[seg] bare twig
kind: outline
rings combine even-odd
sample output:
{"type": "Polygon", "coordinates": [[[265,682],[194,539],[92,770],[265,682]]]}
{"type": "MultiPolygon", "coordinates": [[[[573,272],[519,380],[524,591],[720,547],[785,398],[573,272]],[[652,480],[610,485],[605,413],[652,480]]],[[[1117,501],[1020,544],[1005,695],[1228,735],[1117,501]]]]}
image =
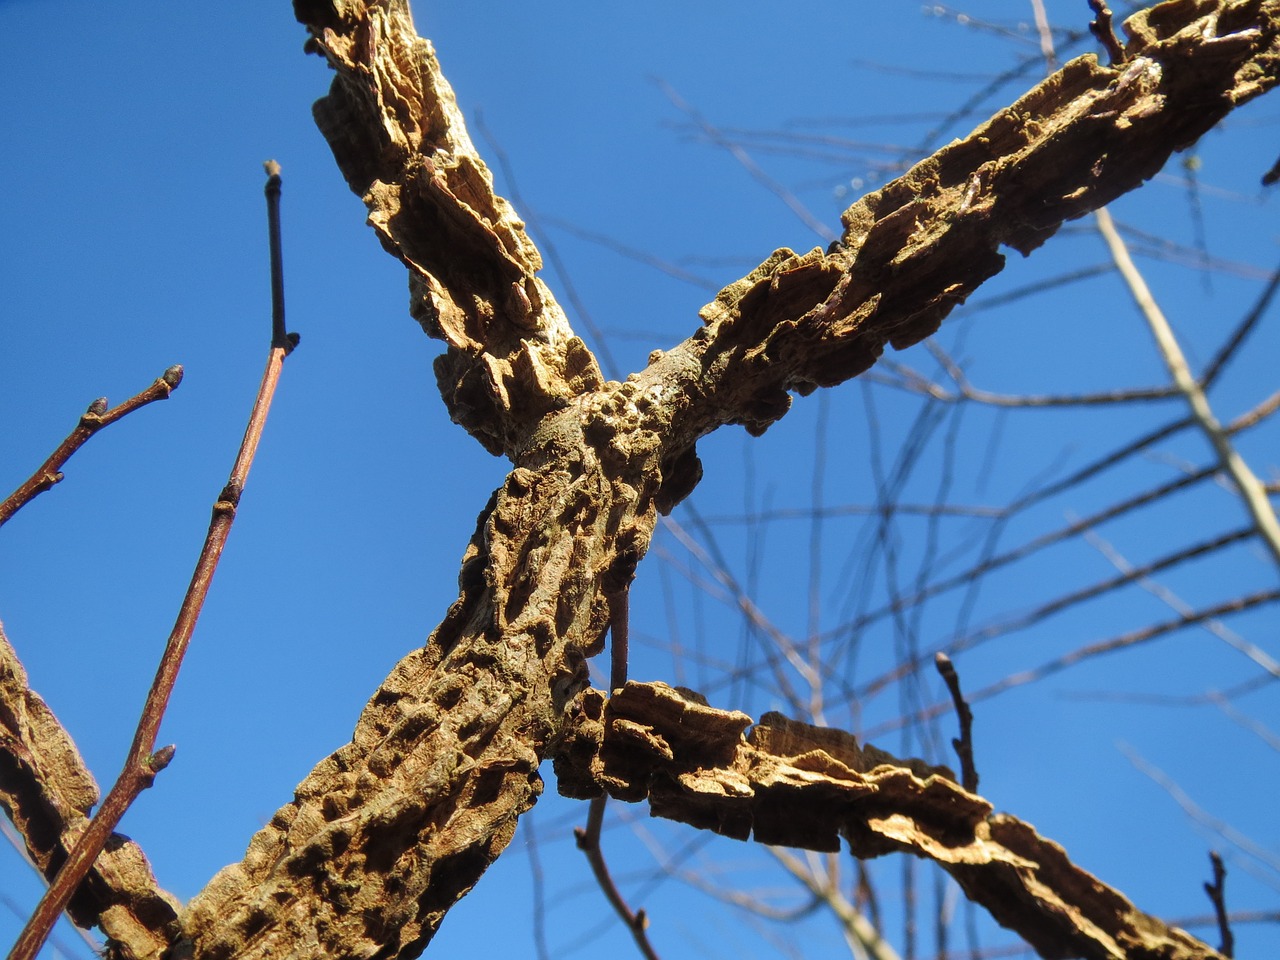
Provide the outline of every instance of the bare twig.
{"type": "Polygon", "coordinates": [[[174,756],[175,746],[155,747],[158,732],[184,656],[228,536],[260,440],[284,360],[298,341],[297,335],[283,333],[283,305],[278,208],[280,192],[279,166],[269,161],[266,194],[268,204],[273,290],[273,337],[268,359],[247,427],[229,479],[213,507],[209,530],[145,703],[126,761],[116,782],[73,847],[9,953],[9,960],[33,960],[74,892],[93,865],[125,812],[141,792],[149,787],[174,756]]]}
{"type": "Polygon", "coordinates": [[[1280,872],[1280,857],[1265,846],[1254,841],[1235,828],[1209,813],[1197,804],[1182,787],[1160,769],[1147,761],[1124,743],[1117,746],[1133,766],[1163,789],[1191,820],[1215,834],[1272,873],[1280,872]]]}
{"type": "Polygon", "coordinates": [[[600,837],[607,796],[603,795],[590,801],[587,828],[575,828],[574,832],[578,848],[583,851],[602,890],[611,905],[631,934],[642,955],[648,960],[659,960],[647,936],[648,918],[643,908],[633,911],[622,896],[609,871],[600,846],[600,837]]]}
{"type": "Polygon", "coordinates": [[[771,846],[767,849],[781,865],[808,890],[813,897],[828,906],[842,926],[846,941],[856,945],[870,960],[899,960],[899,955],[881,936],[877,927],[857,906],[849,901],[829,878],[807,868],[801,859],[785,848],[771,846]]]}
{"type": "Polygon", "coordinates": [[[1211,851],[1210,856],[1213,872],[1213,880],[1204,884],[1204,889],[1214,908],[1221,939],[1220,953],[1229,958],[1234,957],[1234,940],[1225,901],[1225,881],[1226,871],[1221,856],[1215,851],[1211,851]]]}
{"type": "Polygon", "coordinates": [[[1213,413],[1202,388],[1191,373],[1181,349],[1167,321],[1134,263],[1105,206],[1095,211],[1097,225],[1135,301],[1151,329],[1159,350],[1178,389],[1183,393],[1196,421],[1211,443],[1223,469],[1233,480],[1260,535],[1277,564],[1280,565],[1280,525],[1269,501],[1264,487],[1229,441],[1229,432],[1223,429],[1213,413]]]}
{"type": "MultiPolygon", "coordinates": [[[[576,828],[574,832],[578,847],[585,853],[600,887],[613,908],[630,932],[642,954],[649,960],[657,960],[657,956],[648,940],[647,933],[648,919],[643,909],[632,911],[614,883],[600,845],[600,837],[608,795],[602,795],[590,801],[586,828],[576,828]]],[[[629,590],[639,558],[638,552],[622,550],[608,573],[606,589],[610,611],[611,659],[610,692],[616,691],[625,685],[627,680],[629,633],[629,590]]]]}
{"type": "Polygon", "coordinates": [[[1241,322],[1226,343],[1210,362],[1201,378],[1204,388],[1208,389],[1216,380],[1227,363],[1236,353],[1246,338],[1261,320],[1280,285],[1280,268],[1272,272],[1268,281],[1254,306],[1241,322]]]}
{"type": "Polygon", "coordinates": [[[181,365],[172,365],[146,389],[108,411],[106,398],[99,398],[93,402],[82,416],[77,426],[32,476],[0,504],[0,527],[9,520],[16,512],[41,493],[51,488],[63,479],[62,468],[74,453],[98,431],[134,411],[154,401],[166,399],[181,382],[183,371],[181,365]]]}
{"type": "Polygon", "coordinates": [[[960,736],[951,741],[961,765],[961,782],[965,789],[973,793],[977,792],[979,780],[973,758],[972,730],[973,714],[962,693],[958,674],[951,659],[944,652],[938,652],[935,656],[935,665],[946,685],[954,703],[960,728],[960,736]]]}
{"type": "Polygon", "coordinates": [[[1112,14],[1104,0],[1088,0],[1090,9],[1095,13],[1096,19],[1089,23],[1089,30],[1107,52],[1109,59],[1110,65],[1115,66],[1124,63],[1126,59],[1126,55],[1123,45],[1116,36],[1112,24],[1112,14]]]}

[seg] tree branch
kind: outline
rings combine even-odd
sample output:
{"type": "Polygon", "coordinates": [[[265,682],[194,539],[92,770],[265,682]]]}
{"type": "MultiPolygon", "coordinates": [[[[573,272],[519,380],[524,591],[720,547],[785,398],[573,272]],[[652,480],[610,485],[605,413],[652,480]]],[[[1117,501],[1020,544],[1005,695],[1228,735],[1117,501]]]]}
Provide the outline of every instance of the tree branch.
{"type": "Polygon", "coordinates": [[[0,504],[0,527],[34,498],[63,480],[62,468],[74,453],[98,431],[140,408],[157,400],[166,400],[182,381],[183,371],[181,365],[172,365],[147,388],[114,408],[108,409],[106,397],[94,401],[82,416],[76,427],[32,476],[0,504]]]}
{"type": "Polygon", "coordinates": [[[968,896],[1048,958],[1080,957],[1113,960],[1205,960],[1222,956],[1188,934],[1136,909],[1125,897],[1070,862],[1063,849],[1015,817],[994,813],[989,802],[959,787],[949,769],[897,759],[838,730],[810,726],[769,712],[753,726],[745,713],[712,709],[695,696],[660,683],[630,683],[607,701],[597,690],[583,693],[555,764],[561,793],[579,798],[603,792],[631,803],[647,798],[652,814],[738,839],[829,852],[840,851],[842,839],[855,857],[870,858],[900,851],[934,861],[955,878],[968,896]]]}

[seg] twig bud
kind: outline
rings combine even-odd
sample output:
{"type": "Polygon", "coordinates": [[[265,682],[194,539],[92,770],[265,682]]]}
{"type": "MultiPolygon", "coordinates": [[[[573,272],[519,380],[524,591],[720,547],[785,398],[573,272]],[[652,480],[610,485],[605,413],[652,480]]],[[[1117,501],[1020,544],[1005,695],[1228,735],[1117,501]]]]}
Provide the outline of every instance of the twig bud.
{"type": "Polygon", "coordinates": [[[151,754],[147,761],[147,765],[152,773],[158,773],[167,767],[174,757],[176,750],[176,746],[172,744],[163,747],[151,754]]]}
{"type": "Polygon", "coordinates": [[[106,412],[108,408],[108,401],[106,397],[100,397],[91,402],[86,411],[86,416],[99,416],[106,412]]]}
{"type": "Polygon", "coordinates": [[[161,379],[165,381],[171,389],[176,388],[182,380],[184,372],[183,367],[178,363],[167,368],[162,375],[161,379]]]}

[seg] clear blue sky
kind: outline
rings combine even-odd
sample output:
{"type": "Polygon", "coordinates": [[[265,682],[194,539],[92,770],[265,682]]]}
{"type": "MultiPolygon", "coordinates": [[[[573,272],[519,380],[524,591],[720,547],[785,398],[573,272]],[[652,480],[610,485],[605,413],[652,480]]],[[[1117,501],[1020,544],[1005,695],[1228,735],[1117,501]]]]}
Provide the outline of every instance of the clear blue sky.
{"type": "MultiPolygon", "coordinates": [[[[397,659],[427,636],[455,596],[457,565],[476,517],[505,468],[447,420],[429,366],[440,348],[408,318],[404,270],[380,250],[309,116],[330,78],[285,4],[227,0],[216,17],[190,3],[0,0],[4,147],[0,150],[1,488],[12,489],[49,453],[95,396],[120,401],[178,362],[187,370],[180,390],[96,437],[69,465],[66,480],[0,531],[0,616],[39,690],[71,731],[104,789],[114,776],[243,427],[269,339],[262,160],[283,164],[288,328],[302,333],[162,734],[178,756],[121,827],[142,844],[164,886],[186,899],[243,848],[316,761],[346,741],[359,709],[397,659]]],[[[973,18],[998,18],[1004,33],[962,25],[910,3],[686,4],[443,4],[416,2],[419,30],[432,39],[469,122],[479,118],[509,159],[526,217],[539,217],[591,322],[564,298],[576,327],[596,348],[595,325],[622,374],[696,329],[698,307],[781,245],[802,249],[824,242],[725,151],[697,136],[658,79],[724,131],[788,131],[790,140],[750,141],[753,159],[827,225],[901,153],[848,143],[915,145],[992,77],[1038,55],[1029,3],[981,1],[962,7],[973,18]],[[704,285],[671,276],[583,234],[680,265],[704,285]],[[902,76],[877,63],[950,74],[902,76]]],[[[1083,699],[1078,694],[1204,694],[1260,675],[1256,665],[1204,631],[1188,631],[977,705],[981,790],[1000,808],[1026,818],[1145,909],[1170,918],[1206,913],[1207,848],[1228,853],[1233,909],[1275,909],[1280,872],[1206,834],[1124,756],[1121,743],[1167,773],[1204,809],[1280,857],[1272,794],[1280,757],[1221,710],[1083,699]]],[[[870,504],[923,409],[918,396],[855,384],[804,400],[759,442],[726,430],[700,446],[707,477],[692,500],[734,572],[773,621],[796,636],[835,628],[885,591],[885,562],[864,516],[834,520],[815,538],[808,521],[714,522],[755,509],[870,504]]],[[[1192,248],[1199,231],[1229,268],[1206,272],[1144,256],[1140,261],[1196,364],[1207,360],[1256,296],[1275,261],[1275,201],[1258,188],[1278,149],[1275,100],[1254,103],[1205,140],[1199,174],[1204,226],[1198,225],[1180,165],[1114,210],[1123,222],[1192,248]]],[[[980,387],[1005,393],[1061,393],[1164,384],[1165,374],[1117,279],[1104,277],[950,323],[941,336],[980,387]]],[[[639,807],[606,835],[616,868],[653,919],[653,939],[663,957],[825,956],[843,948],[833,922],[818,915],[778,943],[659,867],[666,856],[716,882],[800,896],[756,849],[649,822],[639,807]]],[[[950,476],[949,502],[996,506],[1182,414],[1178,404],[1004,413],[946,409],[901,499],[930,503],[950,476]]],[[[755,660],[761,644],[718,597],[706,570],[665,530],[636,582],[634,676],[702,687],[715,704],[754,712],[785,706],[765,683],[729,683],[722,668],[755,660]],[[702,653],[673,663],[672,644],[702,653]]],[[[967,613],[955,599],[832,648],[832,670],[857,685],[891,664],[909,635],[927,652],[965,630],[1115,574],[1098,548],[1075,540],[988,581],[967,613]]],[[[547,799],[535,811],[552,956],[633,949],[606,911],[568,832],[586,813],[557,798],[549,769],[547,799]]],[[[1173,616],[1163,603],[1134,586],[956,658],[970,690],[1078,647],[1173,616]]],[[[432,954],[533,956],[529,836],[522,832],[499,864],[445,922],[432,954]]],[[[1232,492],[1206,483],[1192,493],[1099,530],[1125,556],[1142,563],[1245,522],[1232,492]]],[[[1186,433],[1010,525],[999,542],[1007,547],[1209,460],[1201,438],[1186,433]]],[[[1258,546],[1241,545],[1160,578],[1194,607],[1276,585],[1276,570],[1258,546]]],[[[1006,270],[975,301],[1105,259],[1087,221],[1006,270]]],[[[1263,325],[1212,398],[1228,420],[1276,390],[1277,328],[1263,325]]],[[[14,852],[0,848],[0,943],[11,942],[39,887],[14,852]]],[[[830,722],[872,730],[909,704],[894,690],[853,710],[833,705],[830,722]]],[[[901,582],[909,585],[928,546],[926,525],[902,519],[892,529],[901,582]]],[[[961,135],[1044,73],[1037,62],[935,142],[961,135]]],[[[1273,607],[1230,619],[1240,636],[1280,657],[1273,607]]],[[[1263,479],[1276,479],[1277,429],[1264,426],[1241,444],[1263,479]]],[[[941,524],[944,549],[976,551],[988,528],[974,519],[941,524]]],[[[1275,723],[1277,695],[1270,685],[1234,703],[1247,716],[1275,723]]],[[[1275,926],[1240,928],[1240,956],[1275,953],[1275,926]]],[[[1050,18],[1083,30],[1085,4],[1048,0],[1050,18]]],[[[881,873],[886,916],[898,916],[896,862],[881,873]]],[[[937,373],[919,347],[891,359],[937,373]]]]}

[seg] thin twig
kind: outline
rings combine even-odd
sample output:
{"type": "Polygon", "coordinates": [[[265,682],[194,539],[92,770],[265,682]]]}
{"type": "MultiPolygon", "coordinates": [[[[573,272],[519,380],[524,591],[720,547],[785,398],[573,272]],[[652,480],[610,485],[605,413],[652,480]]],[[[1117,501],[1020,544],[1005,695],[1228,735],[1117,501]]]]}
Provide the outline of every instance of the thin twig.
{"type": "Polygon", "coordinates": [[[106,398],[99,398],[93,402],[82,416],[77,426],[32,476],[0,504],[0,527],[20,509],[41,493],[51,488],[63,479],[62,468],[74,453],[98,431],[141,407],[157,400],[167,399],[181,381],[184,372],[180,365],[172,365],[146,389],[108,411],[106,398]]]}
{"type": "Polygon", "coordinates": [[[155,749],[159,728],[192,634],[228,536],[263,430],[285,357],[299,341],[296,335],[283,333],[283,303],[278,213],[280,189],[279,166],[269,161],[266,191],[269,215],[273,295],[273,337],[267,363],[243,439],[227,483],[213,507],[208,533],[144,706],[122,772],[83,833],[81,834],[10,952],[8,960],[32,960],[40,950],[57,919],[111,837],[112,832],[138,795],[153,784],[156,775],[168,765],[176,749],[171,745],[155,749]]]}
{"type": "Polygon", "coordinates": [[[1233,480],[1259,533],[1276,563],[1280,566],[1280,526],[1264,487],[1229,441],[1228,431],[1224,430],[1214,415],[1201,386],[1191,373],[1181,349],[1167,321],[1134,263],[1106,208],[1095,211],[1097,225],[1135,301],[1151,329],[1159,350],[1178,389],[1183,393],[1196,421],[1211,443],[1223,469],[1233,480]]]}
{"type": "Polygon", "coordinates": [[[1227,363],[1232,359],[1246,338],[1261,320],[1280,285],[1280,268],[1272,272],[1267,283],[1255,304],[1236,329],[1226,343],[1210,362],[1201,378],[1204,389],[1209,389],[1217,379],[1227,363]]]}
{"type": "Polygon", "coordinates": [[[952,661],[946,654],[941,651],[935,654],[935,665],[950,693],[955,707],[960,728],[960,736],[951,741],[961,765],[961,785],[971,793],[977,793],[979,780],[973,758],[972,730],[973,714],[962,693],[958,674],[952,661]]]}
{"type": "Polygon", "coordinates": [[[844,896],[829,875],[809,869],[799,857],[784,848],[769,846],[768,851],[795,879],[802,883],[811,895],[829,907],[842,927],[846,940],[856,945],[872,960],[900,960],[899,955],[882,937],[877,927],[866,914],[844,896]]]}
{"type": "Polygon", "coordinates": [[[1221,856],[1215,851],[1211,851],[1210,856],[1213,872],[1213,881],[1204,884],[1204,889],[1214,908],[1221,939],[1219,952],[1231,959],[1234,955],[1234,940],[1225,901],[1225,881],[1226,871],[1221,856]]]}
{"type": "Polygon", "coordinates": [[[607,797],[603,795],[590,801],[587,828],[576,828],[574,832],[578,848],[585,853],[594,875],[609,902],[631,934],[643,956],[648,960],[660,960],[647,937],[648,918],[643,908],[633,911],[625,901],[612,878],[600,846],[600,837],[607,797]]]}
{"type": "MultiPolygon", "coordinates": [[[[600,845],[600,837],[608,795],[602,795],[590,801],[586,828],[576,828],[574,832],[578,847],[583,850],[602,891],[631,934],[642,954],[649,960],[657,960],[657,956],[648,940],[647,933],[648,919],[643,909],[632,911],[622,896],[611,876],[600,845]]],[[[639,557],[634,549],[623,549],[615,560],[609,572],[605,586],[610,610],[611,661],[610,690],[614,693],[626,684],[627,677],[629,633],[629,589],[634,576],[639,557]]]]}
{"type": "Polygon", "coordinates": [[[1127,56],[1123,46],[1115,34],[1112,24],[1112,14],[1104,0],[1088,0],[1089,7],[1095,14],[1097,18],[1089,23],[1089,30],[1107,52],[1111,66],[1116,66],[1125,62],[1127,56]]]}

